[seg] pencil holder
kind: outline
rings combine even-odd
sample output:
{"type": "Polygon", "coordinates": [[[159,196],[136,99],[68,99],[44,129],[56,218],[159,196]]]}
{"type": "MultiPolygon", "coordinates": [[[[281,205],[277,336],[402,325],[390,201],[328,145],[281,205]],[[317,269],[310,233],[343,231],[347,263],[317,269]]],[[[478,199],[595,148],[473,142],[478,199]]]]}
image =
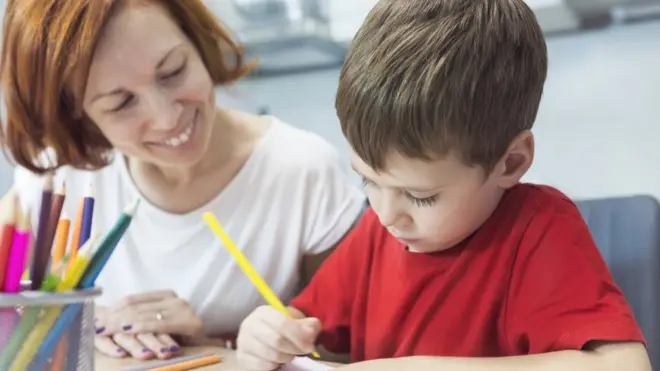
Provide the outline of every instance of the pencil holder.
{"type": "Polygon", "coordinates": [[[68,292],[52,293],[33,291],[26,291],[16,294],[0,294],[0,371],[94,371],[94,338],[95,334],[94,321],[94,299],[101,294],[101,290],[96,288],[68,292]]]}

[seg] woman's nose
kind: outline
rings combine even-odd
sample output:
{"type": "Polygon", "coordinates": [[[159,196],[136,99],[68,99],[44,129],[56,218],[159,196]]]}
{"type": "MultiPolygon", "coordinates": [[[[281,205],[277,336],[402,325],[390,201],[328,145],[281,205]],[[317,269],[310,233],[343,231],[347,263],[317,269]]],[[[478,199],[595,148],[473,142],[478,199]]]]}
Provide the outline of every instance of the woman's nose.
{"type": "Polygon", "coordinates": [[[179,123],[183,109],[182,105],[170,98],[168,94],[164,92],[160,92],[152,95],[148,101],[149,103],[149,112],[151,119],[152,128],[165,131],[174,129],[179,123]]]}

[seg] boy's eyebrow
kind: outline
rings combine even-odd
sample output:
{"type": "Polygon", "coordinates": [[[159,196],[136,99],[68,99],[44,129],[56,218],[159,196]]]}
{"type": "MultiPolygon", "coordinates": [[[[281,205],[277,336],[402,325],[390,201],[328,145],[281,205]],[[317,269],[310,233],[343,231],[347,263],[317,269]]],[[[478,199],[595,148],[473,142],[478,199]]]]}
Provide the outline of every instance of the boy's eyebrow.
{"type": "MultiPolygon", "coordinates": [[[[437,187],[433,189],[429,189],[427,188],[423,189],[414,187],[395,187],[401,190],[403,190],[418,193],[425,193],[433,191],[437,191],[437,190],[442,187],[437,187]]],[[[354,171],[364,179],[370,182],[375,183],[373,180],[366,176],[356,169],[356,167],[352,164],[351,163],[351,167],[353,171],[354,171]]]]}

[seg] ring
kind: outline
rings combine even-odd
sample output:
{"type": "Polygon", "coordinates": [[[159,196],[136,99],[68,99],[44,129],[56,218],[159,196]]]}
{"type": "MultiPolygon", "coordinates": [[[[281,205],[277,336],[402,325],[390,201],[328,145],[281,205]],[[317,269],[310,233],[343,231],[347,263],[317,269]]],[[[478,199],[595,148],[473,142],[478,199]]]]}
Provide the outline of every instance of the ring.
{"type": "Polygon", "coordinates": [[[162,321],[164,317],[163,316],[161,312],[159,311],[157,311],[156,314],[156,318],[158,321],[162,321]]]}

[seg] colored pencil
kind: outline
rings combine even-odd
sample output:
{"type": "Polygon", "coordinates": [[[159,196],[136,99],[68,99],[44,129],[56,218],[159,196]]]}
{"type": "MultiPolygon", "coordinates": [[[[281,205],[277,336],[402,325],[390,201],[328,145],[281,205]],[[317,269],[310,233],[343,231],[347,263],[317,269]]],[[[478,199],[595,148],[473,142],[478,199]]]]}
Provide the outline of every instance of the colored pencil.
{"type": "Polygon", "coordinates": [[[0,215],[0,222],[2,225],[0,232],[0,288],[3,287],[11,248],[16,228],[17,216],[17,205],[18,201],[16,195],[15,194],[8,195],[9,199],[6,211],[6,215],[0,215]]]}
{"type": "Polygon", "coordinates": [[[52,200],[50,213],[49,217],[48,234],[46,243],[52,248],[60,221],[63,205],[66,198],[66,185],[63,181],[55,192],[54,192],[52,200]]]}
{"type": "MultiPolygon", "coordinates": [[[[292,318],[290,313],[281,301],[264,280],[256,271],[246,257],[244,256],[224,230],[219,222],[211,212],[204,212],[203,218],[210,228],[221,240],[226,248],[236,261],[239,266],[245,273],[268,303],[287,317],[292,318]]],[[[320,358],[320,356],[316,351],[311,354],[315,357],[320,358]]]]}
{"type": "MultiPolygon", "coordinates": [[[[62,312],[62,308],[58,307],[49,307],[36,323],[32,325],[28,335],[18,353],[10,370],[26,370],[49,331],[62,312]]],[[[68,270],[65,277],[56,288],[55,292],[63,292],[71,290],[77,284],[85,265],[84,260],[89,261],[89,257],[93,252],[100,236],[96,233],[79,251],[76,257],[77,261],[72,266],[74,270],[68,270]]],[[[68,308],[77,306],[78,304],[68,305],[68,308]]],[[[72,336],[70,341],[80,336],[72,336]]],[[[53,344],[54,351],[58,344],[53,344]]]]}
{"type": "MultiPolygon", "coordinates": [[[[78,248],[81,249],[86,243],[90,239],[93,222],[93,218],[95,202],[93,185],[89,183],[83,199],[83,207],[78,248]]],[[[73,335],[67,339],[68,347],[67,363],[66,370],[77,368],[77,354],[79,351],[82,314],[78,313],[66,332],[73,335]]],[[[75,264],[80,261],[76,257],[69,267],[69,271],[76,269],[75,264]]],[[[74,287],[80,277],[77,275],[75,282],[69,280],[69,283],[73,282],[74,287]]],[[[89,259],[84,259],[85,263],[89,263],[89,259]]],[[[77,256],[82,253],[79,249],[77,256]]],[[[75,274],[81,274],[84,272],[80,271],[75,274]]],[[[67,278],[70,274],[67,271],[67,278]]]]}
{"type": "Polygon", "coordinates": [[[66,341],[61,341],[57,346],[55,353],[51,362],[51,366],[50,371],[59,371],[63,370],[65,359],[67,345],[66,341]]]}
{"type": "Polygon", "coordinates": [[[52,263],[55,264],[61,262],[64,257],[66,253],[67,245],[69,237],[70,228],[71,222],[66,213],[62,213],[61,217],[58,223],[55,239],[55,243],[53,249],[52,263]]]}
{"type": "Polygon", "coordinates": [[[190,370],[201,367],[219,363],[221,362],[221,356],[217,355],[209,355],[197,359],[184,361],[182,362],[149,369],[151,371],[185,371],[190,370]]]}
{"type": "Polygon", "coordinates": [[[77,253],[79,247],[80,235],[82,226],[82,222],[84,205],[84,198],[79,199],[79,203],[73,227],[73,233],[72,231],[71,241],[69,245],[69,257],[70,255],[69,264],[73,263],[73,259],[77,253]]]}
{"type": "Polygon", "coordinates": [[[43,282],[40,290],[46,292],[52,292],[56,290],[57,286],[61,283],[64,271],[65,265],[63,261],[51,264],[50,273],[46,277],[43,282]]]}
{"type": "Polygon", "coordinates": [[[31,237],[31,233],[28,229],[30,216],[29,212],[21,213],[19,212],[19,216],[10,251],[4,282],[3,291],[10,293],[15,293],[19,292],[21,288],[20,281],[26,266],[30,241],[31,237]]]}
{"type": "MultiPolygon", "coordinates": [[[[130,225],[139,205],[139,199],[127,206],[124,211],[115,224],[99,244],[83,275],[75,288],[82,289],[89,289],[94,287],[96,279],[113,253],[117,245],[124,235],[130,225]]],[[[18,368],[29,365],[29,360],[33,358],[32,365],[37,369],[45,365],[52,356],[57,346],[66,332],[74,321],[76,317],[80,315],[82,310],[82,305],[78,304],[74,304],[66,307],[61,313],[48,316],[48,312],[44,317],[45,322],[52,324],[43,341],[38,342],[40,345],[37,354],[32,353],[34,347],[30,346],[30,352],[29,357],[22,357],[19,363],[15,363],[18,368]],[[27,359],[28,363],[24,363],[27,359]]],[[[71,343],[69,346],[71,351],[71,343]]]]}
{"type": "Polygon", "coordinates": [[[23,275],[22,280],[30,280],[30,266],[34,256],[34,249],[35,251],[34,244],[35,246],[34,230],[32,222],[32,218],[30,217],[27,222],[28,226],[27,230],[29,231],[30,241],[28,246],[28,250],[25,270],[23,275]]]}
{"type": "Polygon", "coordinates": [[[183,362],[195,360],[209,356],[213,354],[197,354],[195,355],[185,356],[181,356],[174,358],[166,360],[160,361],[152,361],[147,364],[140,365],[123,369],[123,371],[149,371],[155,368],[160,367],[172,365],[179,364],[183,362]]]}
{"type": "Polygon", "coordinates": [[[81,224],[80,237],[78,243],[79,248],[83,246],[91,236],[94,208],[95,205],[94,192],[92,185],[90,184],[87,189],[87,190],[83,199],[83,208],[81,224]]]}
{"type": "MultiPolygon", "coordinates": [[[[77,244],[78,249],[81,249],[89,239],[91,234],[95,201],[94,198],[94,190],[92,184],[89,183],[82,201],[83,206],[78,239],[77,244]]],[[[78,335],[81,331],[81,314],[78,314],[66,332],[75,336],[69,336],[67,342],[68,344],[67,369],[75,369],[77,366],[77,355],[79,348],[80,336],[78,335]]],[[[73,270],[75,262],[79,260],[72,260],[68,270],[73,270]]],[[[82,252],[79,250],[75,257],[82,252]]]]}
{"type": "MultiPolygon", "coordinates": [[[[61,307],[50,307],[46,308],[45,315],[41,315],[42,308],[36,307],[29,307],[26,311],[11,337],[7,345],[0,354],[0,370],[8,369],[11,361],[16,358],[17,353],[20,355],[19,366],[24,366],[34,354],[39,345],[40,340],[44,338],[48,330],[53,324],[61,311],[61,307]]],[[[74,276],[70,275],[63,280],[55,282],[56,287],[52,287],[55,291],[62,292],[70,290],[76,284],[74,276]]],[[[86,245],[82,247],[76,259],[86,259],[95,250],[93,244],[99,240],[96,234],[86,245]]],[[[53,265],[53,275],[56,275],[64,269],[66,261],[53,265]]],[[[72,265],[75,267],[80,263],[72,265]]],[[[49,280],[45,280],[44,283],[49,282],[49,280]]]]}
{"type": "Polygon", "coordinates": [[[137,200],[125,208],[115,224],[110,230],[103,241],[99,245],[96,252],[92,258],[77,287],[83,289],[94,287],[95,282],[117,245],[124,235],[131,223],[134,215],[139,205],[139,200],[137,200]]]}
{"type": "Polygon", "coordinates": [[[89,264],[92,256],[98,246],[98,242],[100,239],[100,233],[94,233],[90,239],[86,243],[79,251],[70,267],[67,271],[66,274],[55,290],[59,292],[73,290],[78,284],[82,276],[89,264]]]}
{"type": "Polygon", "coordinates": [[[39,216],[33,261],[32,264],[30,277],[31,281],[31,290],[37,290],[40,288],[47,271],[48,263],[51,254],[52,242],[50,245],[48,241],[50,224],[49,219],[50,219],[53,195],[53,175],[46,175],[43,187],[41,205],[39,216]]]}

